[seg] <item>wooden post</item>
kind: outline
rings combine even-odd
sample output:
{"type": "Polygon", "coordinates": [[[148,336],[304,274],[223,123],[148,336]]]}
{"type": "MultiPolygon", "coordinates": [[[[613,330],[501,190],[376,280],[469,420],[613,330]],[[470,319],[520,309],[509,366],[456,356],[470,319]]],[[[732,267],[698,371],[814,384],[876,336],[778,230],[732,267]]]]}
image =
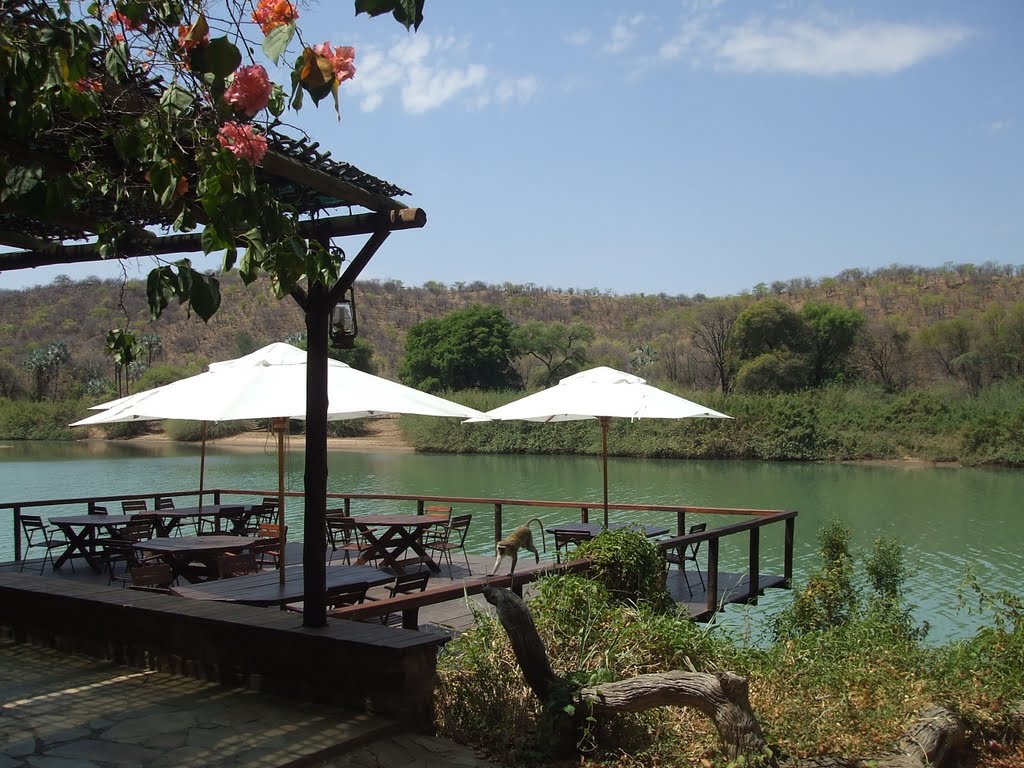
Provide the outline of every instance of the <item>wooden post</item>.
{"type": "Polygon", "coordinates": [[[685,535],[686,531],[685,524],[685,511],[681,510],[677,510],[676,514],[677,520],[677,526],[676,535],[685,535]]]}
{"type": "Polygon", "coordinates": [[[351,516],[351,497],[345,497],[343,507],[344,505],[344,512],[346,516],[351,516]]]}
{"type": "Polygon", "coordinates": [[[712,613],[718,609],[718,568],[719,546],[719,539],[717,536],[708,540],[708,563],[706,603],[707,610],[712,613]]]}
{"type": "Polygon", "coordinates": [[[610,418],[606,416],[600,417],[601,431],[602,471],[603,481],[603,525],[606,530],[609,522],[608,518],[609,512],[608,506],[609,502],[608,495],[608,469],[607,440],[610,418]]]}
{"type": "Polygon", "coordinates": [[[201,453],[200,470],[199,485],[198,506],[202,508],[203,504],[205,474],[206,443],[208,423],[205,421],[201,421],[201,453]]]}
{"type": "Polygon", "coordinates": [[[749,573],[749,585],[748,598],[752,603],[756,603],[759,592],[759,539],[760,527],[755,527],[750,529],[748,575],[749,573]]]}
{"type": "Polygon", "coordinates": [[[581,523],[589,523],[589,508],[585,506],[581,508],[581,523]]]}
{"type": "Polygon", "coordinates": [[[417,515],[423,515],[425,511],[425,503],[423,499],[417,499],[417,515]]]}
{"type": "Polygon", "coordinates": [[[787,586],[792,586],[793,570],[793,555],[795,532],[795,518],[790,518],[785,521],[784,571],[784,576],[787,586]]]}
{"type": "Polygon", "coordinates": [[[306,429],[304,482],[305,498],[303,558],[304,594],[303,626],[308,627],[326,626],[326,562],[323,549],[324,532],[326,528],[327,458],[327,412],[328,408],[327,385],[328,370],[327,361],[329,326],[332,307],[327,287],[313,282],[309,287],[308,301],[305,310],[307,333],[306,429]]]}
{"type": "Polygon", "coordinates": [[[494,503],[494,524],[495,544],[503,538],[502,511],[502,505],[499,503],[494,503]]]}
{"type": "Polygon", "coordinates": [[[285,465],[285,434],[288,424],[288,418],[274,418],[272,422],[272,427],[277,436],[278,466],[278,522],[280,533],[280,541],[278,561],[279,582],[283,590],[285,579],[287,532],[285,509],[284,483],[285,465]]]}
{"type": "Polygon", "coordinates": [[[22,555],[21,506],[13,506],[14,514],[13,518],[14,522],[14,554],[15,562],[21,563],[22,555]]]}

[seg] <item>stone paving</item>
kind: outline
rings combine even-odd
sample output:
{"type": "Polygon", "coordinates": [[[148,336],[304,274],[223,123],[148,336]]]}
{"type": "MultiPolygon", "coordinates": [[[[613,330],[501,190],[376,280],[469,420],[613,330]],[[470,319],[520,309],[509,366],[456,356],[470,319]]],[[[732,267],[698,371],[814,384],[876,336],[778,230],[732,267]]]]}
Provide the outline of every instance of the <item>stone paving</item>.
{"type": "Polygon", "coordinates": [[[442,739],[397,731],[391,721],[166,674],[117,666],[97,660],[3,640],[0,644],[0,768],[161,768],[226,766],[233,768],[279,768],[303,766],[314,768],[496,768],[497,764],[474,755],[471,750],[442,739]]]}

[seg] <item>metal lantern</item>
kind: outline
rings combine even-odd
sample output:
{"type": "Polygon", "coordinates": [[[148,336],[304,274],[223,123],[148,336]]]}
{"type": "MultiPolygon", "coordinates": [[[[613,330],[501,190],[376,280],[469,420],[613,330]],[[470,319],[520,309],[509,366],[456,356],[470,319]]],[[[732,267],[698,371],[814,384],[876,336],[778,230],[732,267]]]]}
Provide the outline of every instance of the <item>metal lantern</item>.
{"type": "Polygon", "coordinates": [[[333,347],[337,349],[350,349],[354,348],[356,337],[358,333],[353,289],[349,288],[333,309],[331,327],[331,342],[333,347]]]}

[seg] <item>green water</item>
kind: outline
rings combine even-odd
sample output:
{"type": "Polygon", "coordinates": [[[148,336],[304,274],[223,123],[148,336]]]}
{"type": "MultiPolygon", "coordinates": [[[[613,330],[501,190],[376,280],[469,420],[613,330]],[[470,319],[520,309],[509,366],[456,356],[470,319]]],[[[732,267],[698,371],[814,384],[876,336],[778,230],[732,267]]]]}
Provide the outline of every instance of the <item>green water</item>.
{"type": "MultiPolygon", "coordinates": [[[[855,548],[865,552],[878,535],[893,536],[905,544],[910,568],[909,599],[932,626],[930,640],[937,642],[972,633],[980,620],[959,609],[956,590],[969,570],[988,588],[1024,592],[1024,471],[911,466],[839,465],[620,459],[608,460],[611,502],[797,510],[795,562],[796,582],[817,565],[816,531],[834,516],[853,527],[855,548]]],[[[329,459],[331,492],[388,493],[574,501],[599,501],[600,469],[597,459],[574,457],[486,456],[334,452],[329,459]]],[[[0,444],[0,503],[37,499],[172,491],[198,487],[199,451],[190,447],[41,442],[0,444]]],[[[265,450],[243,453],[211,449],[207,458],[207,487],[276,488],[276,458],[269,442],[265,450]]],[[[789,600],[789,592],[771,591],[757,607],[729,609],[726,621],[733,626],[758,628],[761,618],[789,600]]],[[[494,543],[491,507],[457,509],[475,514],[469,544],[474,553],[489,554],[494,543]]],[[[762,534],[762,573],[782,573],[782,531],[781,525],[762,534]]],[[[722,543],[722,568],[743,572],[747,538],[735,537],[722,543]]],[[[294,449],[287,460],[286,489],[302,490],[302,453],[294,449]]],[[[353,512],[414,511],[409,502],[356,502],[353,512]]],[[[13,553],[10,524],[0,522],[0,559],[9,560],[13,553]]],[[[510,508],[504,513],[506,531],[537,512],[510,508]]],[[[301,537],[301,505],[289,505],[289,526],[301,537]]],[[[576,519],[572,510],[544,510],[545,521],[576,519]]],[[[649,521],[674,524],[674,515],[649,517],[649,521]]],[[[84,512],[78,508],[50,510],[51,514],[84,512]]]]}

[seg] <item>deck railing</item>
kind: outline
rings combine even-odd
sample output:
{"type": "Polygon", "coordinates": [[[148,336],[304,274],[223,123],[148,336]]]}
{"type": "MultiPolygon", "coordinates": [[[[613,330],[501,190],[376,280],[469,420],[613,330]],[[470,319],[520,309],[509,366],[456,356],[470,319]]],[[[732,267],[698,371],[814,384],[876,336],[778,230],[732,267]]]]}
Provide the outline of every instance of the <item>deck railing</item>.
{"type": "MultiPolygon", "coordinates": [[[[663,550],[693,543],[706,542],[708,562],[707,605],[709,611],[717,610],[719,599],[717,578],[722,539],[746,533],[748,537],[747,552],[748,599],[755,600],[760,589],[762,529],[771,525],[783,524],[783,575],[786,584],[792,583],[794,539],[796,511],[652,504],[626,504],[609,504],[609,510],[629,512],[636,521],[642,523],[645,514],[670,512],[676,514],[675,534],[658,542],[663,550]],[[686,534],[687,514],[734,517],[740,516],[752,519],[710,528],[702,533],[686,534]]],[[[488,506],[493,509],[493,533],[495,542],[504,537],[503,514],[508,508],[551,509],[573,510],[578,513],[581,522],[589,522],[590,511],[603,509],[602,505],[591,502],[511,499],[487,497],[466,497],[404,494],[328,493],[328,506],[341,505],[349,514],[355,501],[405,501],[415,504],[418,513],[423,514],[427,505],[437,504],[488,506]]],[[[133,499],[146,499],[154,509],[162,498],[198,499],[198,490],[139,494],[127,494],[0,503],[0,512],[11,510],[13,514],[14,561],[20,560],[22,555],[21,516],[25,510],[42,511],[49,507],[83,506],[88,513],[98,505],[133,499]]],[[[260,498],[278,495],[272,490],[217,488],[204,490],[204,499],[219,505],[223,497],[252,496],[260,498]]],[[[286,492],[285,497],[302,498],[303,492],[286,492]]]]}

